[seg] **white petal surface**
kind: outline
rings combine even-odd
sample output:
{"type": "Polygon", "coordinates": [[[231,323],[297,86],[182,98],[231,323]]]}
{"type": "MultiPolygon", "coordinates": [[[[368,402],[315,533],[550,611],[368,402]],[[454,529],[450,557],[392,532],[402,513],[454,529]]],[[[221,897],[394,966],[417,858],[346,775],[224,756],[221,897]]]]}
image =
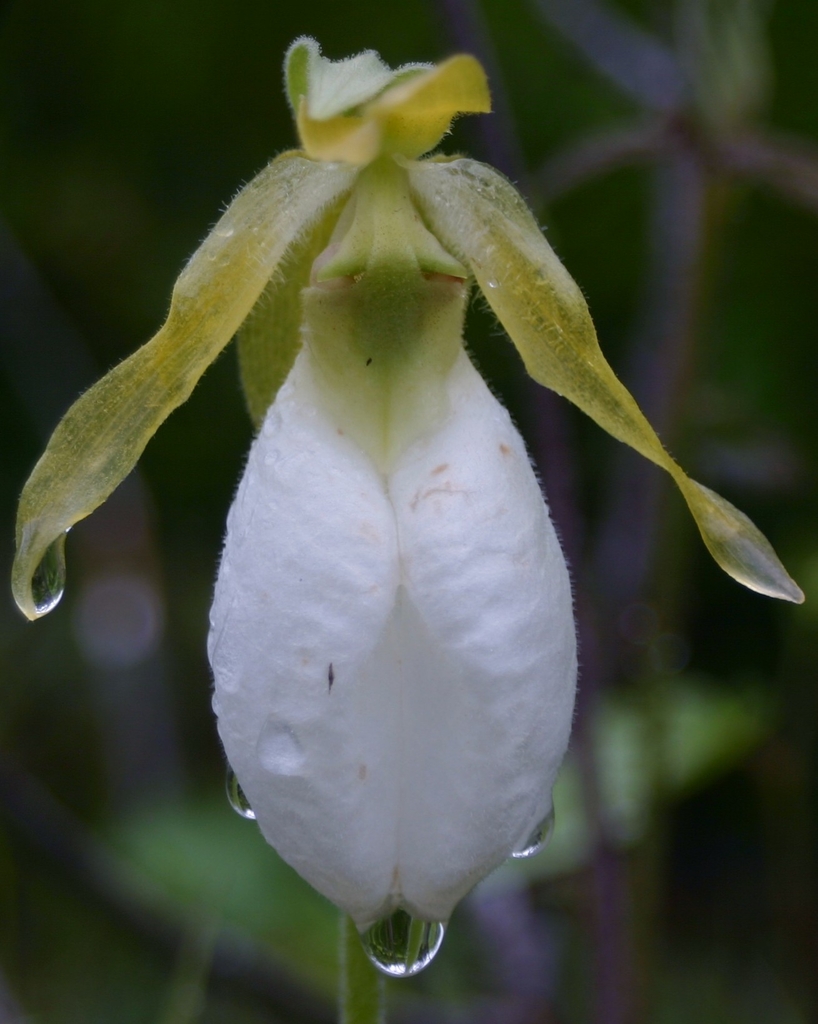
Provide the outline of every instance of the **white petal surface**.
{"type": "Polygon", "coordinates": [[[393,772],[375,771],[361,781],[361,766],[381,765],[392,744],[381,719],[380,692],[369,693],[363,670],[391,614],[398,582],[398,559],[394,519],[381,479],[367,458],[317,408],[305,358],[299,357],[251,450],[246,471],[228,518],[227,537],[211,615],[210,655],[215,677],[220,733],[228,757],[255,812],[264,836],[308,881],[340,905],[361,913],[373,893],[388,893],[394,853],[394,836],[364,816],[392,803],[393,772]],[[335,681],[329,687],[329,664],[335,681]]]}
{"type": "Polygon", "coordinates": [[[222,743],[268,841],[311,883],[364,927],[399,904],[417,917],[443,921],[473,883],[506,858],[550,809],[550,790],[568,740],[575,682],[575,649],[570,591],[565,565],[523,447],[508,417],[463,354],[448,379],[451,412],[440,430],[409,446],[386,480],[319,407],[304,351],[275,403],[255,444],[233,507],[212,612],[210,651],[216,682],[216,704],[222,743]]]}
{"type": "Polygon", "coordinates": [[[509,856],[551,809],[551,790],[569,738],[576,677],[575,638],[570,586],[564,559],[522,441],[508,416],[463,353],[450,378],[452,414],[442,430],[409,449],[391,476],[390,492],[397,519],[404,585],[428,632],[429,648],[439,669],[417,674],[403,730],[423,742],[407,741],[403,770],[415,783],[400,823],[403,896],[422,917],[440,918],[479,879],[509,856]]]}

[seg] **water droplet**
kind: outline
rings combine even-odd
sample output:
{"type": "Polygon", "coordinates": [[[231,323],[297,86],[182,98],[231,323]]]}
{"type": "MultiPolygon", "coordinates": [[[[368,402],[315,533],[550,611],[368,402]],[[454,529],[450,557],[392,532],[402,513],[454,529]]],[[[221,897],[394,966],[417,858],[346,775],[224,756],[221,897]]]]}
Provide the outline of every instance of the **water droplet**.
{"type": "Polygon", "coordinates": [[[403,910],[399,909],[390,915],[379,920],[362,934],[361,939],[364,950],[372,963],[382,972],[392,977],[410,977],[420,972],[430,963],[440,948],[445,932],[445,925],[440,922],[431,922],[414,919],[403,910]]]}
{"type": "Polygon", "coordinates": [[[300,741],[291,727],[273,716],[269,716],[260,733],[257,745],[257,754],[262,767],[271,774],[290,776],[300,774],[304,763],[305,757],[300,741]]]}
{"type": "Polygon", "coordinates": [[[516,859],[522,859],[531,857],[541,852],[550,842],[555,826],[555,816],[553,808],[533,831],[523,845],[512,852],[511,856],[516,859]]]}
{"type": "Polygon", "coordinates": [[[226,779],[226,789],[229,802],[234,811],[244,818],[252,820],[256,820],[256,816],[239,783],[236,775],[232,768],[228,768],[226,779]]]}
{"type": "Polygon", "coordinates": [[[32,600],[38,616],[42,616],[50,612],[59,603],[64,591],[66,575],[64,551],[65,532],[50,544],[34,572],[31,583],[32,600]]]}
{"type": "Polygon", "coordinates": [[[488,279],[486,283],[488,288],[495,289],[499,286],[497,280],[493,279],[488,279]]]}

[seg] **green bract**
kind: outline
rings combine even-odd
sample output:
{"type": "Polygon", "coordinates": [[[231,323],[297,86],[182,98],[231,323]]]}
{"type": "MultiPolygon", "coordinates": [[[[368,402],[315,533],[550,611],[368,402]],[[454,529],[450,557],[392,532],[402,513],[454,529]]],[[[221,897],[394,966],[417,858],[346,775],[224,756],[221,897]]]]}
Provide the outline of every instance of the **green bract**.
{"type": "MultiPolygon", "coordinates": [[[[243,382],[254,422],[258,425],[292,365],[300,345],[301,295],[317,255],[326,249],[341,216],[354,218],[355,232],[366,231],[367,216],[355,204],[377,211],[380,195],[400,195],[405,208],[388,243],[391,255],[400,252],[406,225],[418,215],[440,245],[410,256],[424,273],[473,278],[518,349],[531,377],[575,402],[603,428],[667,470],[676,481],[715,560],[735,580],[763,594],[800,603],[804,598],[764,537],[741,512],[707,488],[690,479],[665,451],[657,436],[602,354],[583,295],[552,251],[518,193],[496,170],[469,159],[419,159],[437,145],[458,113],[488,112],[491,104],[484,72],[474,57],[458,55],[436,66],[410,65],[392,71],[370,50],[338,63],[323,58],[316,41],[302,37],[291,46],[286,61],[286,84],[304,150],[281,154],[240,192],[184,269],[175,285],[168,319],[155,337],[83,395],[66,414],[24,488],[19,507],[12,591],[20,608],[32,620],[54,606],[65,531],[103,502],[134,465],[151,436],[172,410],[186,400],[202,373],[238,331],[243,382]]],[[[363,239],[358,249],[348,237],[331,262],[333,276],[362,272],[355,261],[371,251],[371,239],[363,239]]]]}

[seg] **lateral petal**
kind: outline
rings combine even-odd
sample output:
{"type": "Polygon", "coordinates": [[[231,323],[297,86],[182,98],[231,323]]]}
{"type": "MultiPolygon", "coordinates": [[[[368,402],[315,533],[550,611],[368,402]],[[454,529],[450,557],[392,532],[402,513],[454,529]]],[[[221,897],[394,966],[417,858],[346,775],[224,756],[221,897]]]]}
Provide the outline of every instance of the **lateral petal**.
{"type": "Polygon", "coordinates": [[[32,620],[50,609],[36,603],[32,590],[32,578],[48,549],[75,523],[99,506],[132,468],[152,435],[170,412],[186,400],[201,375],[235,333],[292,244],[329,204],[352,185],[355,171],[339,165],[316,163],[295,152],[279,156],[241,191],[184,268],[175,285],[167,321],[153,339],[103,377],[71,407],[55,431],[22,492],[17,521],[17,553],[12,573],[12,586],[17,606],[32,620]]]}
{"type": "Polygon", "coordinates": [[[707,488],[690,479],[666,451],[628,390],[617,378],[600,350],[590,313],[580,290],[557,258],[519,194],[503,176],[486,165],[467,159],[407,164],[411,184],[429,226],[445,246],[468,266],[490,305],[517,348],[531,377],[574,402],[603,428],[670,473],[681,490],[711,554],[724,571],[749,588],[765,595],[800,603],[805,597],[779,560],[769,542],[742,512],[707,488]]]}

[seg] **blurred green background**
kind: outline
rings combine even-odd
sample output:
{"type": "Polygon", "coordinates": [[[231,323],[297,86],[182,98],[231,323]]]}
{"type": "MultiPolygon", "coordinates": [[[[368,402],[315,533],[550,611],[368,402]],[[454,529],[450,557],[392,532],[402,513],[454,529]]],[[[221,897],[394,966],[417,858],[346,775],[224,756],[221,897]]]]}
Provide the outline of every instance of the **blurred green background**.
{"type": "MultiPolygon", "coordinates": [[[[295,139],[280,80],[283,51],[298,34],[313,34],[332,58],[374,47],[390,64],[435,59],[470,45],[494,63],[496,97],[509,116],[458,126],[446,145],[501,164],[528,192],[553,244],[587,296],[606,354],[644,401],[665,440],[693,475],[735,502],[762,527],[808,596],[804,607],[783,606],[740,589],[712,565],[676,495],[566,405],[541,402],[479,300],[469,310],[467,334],[475,359],[512,410],[537,459],[575,569],[584,640],[578,733],[556,795],[557,829],[550,850],[523,866],[501,870],[457,910],[441,954],[422,976],[389,989],[395,1019],[409,1021],[803,1023],[818,1018],[816,667],[818,663],[818,422],[814,392],[818,378],[818,6],[812,1],[621,0],[603,9],[619,20],[599,32],[600,6],[585,0],[468,0],[286,4],[244,0],[13,0],[0,5],[0,575],[9,578],[16,498],[52,427],[82,389],[149,337],[163,319],[175,274],[240,186],[295,139]]],[[[7,594],[0,607],[0,1021],[51,1024],[318,1021],[332,1019],[337,913],[308,888],[227,805],[205,650],[208,607],[227,509],[252,437],[230,347],[150,444],[138,469],[103,510],[75,528],[68,542],[68,590],[58,610],[35,626],[24,622],[7,594]]]]}

